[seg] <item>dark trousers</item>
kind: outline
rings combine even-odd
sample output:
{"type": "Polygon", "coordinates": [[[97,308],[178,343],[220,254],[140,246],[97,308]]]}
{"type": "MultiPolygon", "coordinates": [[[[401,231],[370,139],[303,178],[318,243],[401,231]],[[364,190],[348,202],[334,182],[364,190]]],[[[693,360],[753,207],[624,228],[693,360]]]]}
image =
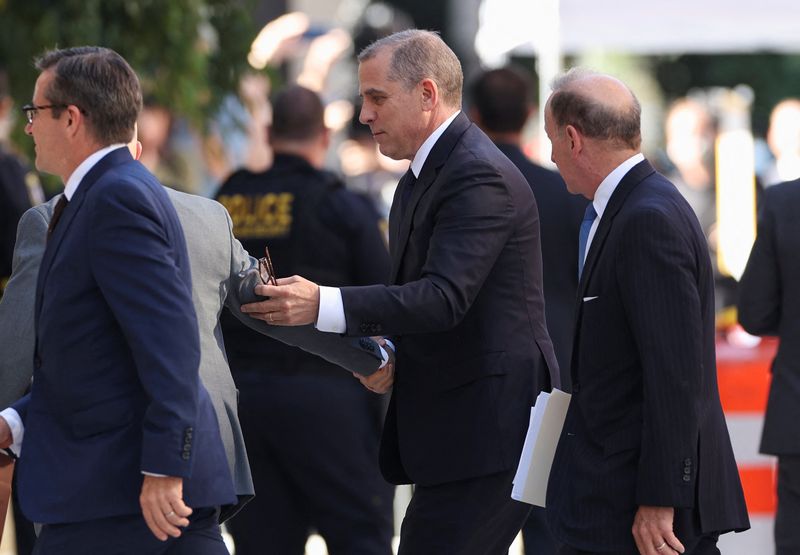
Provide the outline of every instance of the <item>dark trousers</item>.
{"type": "Polygon", "coordinates": [[[399,555],[504,555],[520,530],[530,510],[530,505],[515,501],[510,498],[514,470],[491,475],[433,486],[416,486],[402,525],[399,555]]]}
{"type": "Polygon", "coordinates": [[[330,555],[391,555],[392,551],[394,488],[384,480],[379,471],[377,459],[380,423],[379,416],[379,399],[343,370],[331,369],[332,375],[266,375],[261,367],[258,380],[250,381],[240,374],[235,375],[240,392],[239,415],[257,496],[226,524],[235,542],[237,555],[262,555],[266,553],[285,555],[303,555],[309,533],[314,529],[324,538],[330,555]]]}
{"type": "Polygon", "coordinates": [[[17,476],[17,468],[16,465],[13,476],[12,493],[12,497],[17,550],[17,555],[31,555],[33,551],[36,540],[36,536],[33,524],[22,513],[17,495],[17,488],[16,484],[17,476]]]}
{"type": "Polygon", "coordinates": [[[774,531],[776,550],[776,555],[792,555],[800,553],[800,456],[779,456],[778,461],[777,494],[778,500],[774,531]]]}
{"type": "Polygon", "coordinates": [[[556,541],[550,530],[546,520],[546,509],[541,507],[533,506],[529,516],[525,522],[522,529],[524,549],[525,555],[557,555],[561,543],[556,541]]]}
{"type": "Polygon", "coordinates": [[[228,555],[229,553],[222,539],[218,522],[218,510],[210,508],[194,510],[193,514],[189,517],[190,525],[182,531],[180,538],[170,538],[163,542],[157,539],[148,528],[142,515],[130,515],[73,523],[43,525],[32,555],[228,555]]]}

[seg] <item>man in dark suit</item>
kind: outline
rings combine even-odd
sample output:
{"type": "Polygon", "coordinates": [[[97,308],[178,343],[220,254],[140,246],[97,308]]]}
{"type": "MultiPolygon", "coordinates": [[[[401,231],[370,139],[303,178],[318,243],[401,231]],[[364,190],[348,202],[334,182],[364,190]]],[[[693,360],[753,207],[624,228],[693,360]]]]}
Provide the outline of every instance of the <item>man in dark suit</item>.
{"type": "Polygon", "coordinates": [[[744,329],[753,334],[780,336],[780,345],[772,366],[772,377],[760,447],[762,453],[778,456],[777,505],[774,534],[777,555],[800,554],[800,440],[796,425],[800,418],[800,274],[800,217],[800,179],[767,188],[760,211],[757,237],[739,285],[738,318],[744,329]]]}
{"type": "MultiPolygon", "coordinates": [[[[13,406],[25,425],[24,449],[19,460],[18,488],[23,510],[30,519],[44,524],[35,554],[99,552],[132,553],[227,553],[217,522],[218,506],[237,501],[212,403],[199,378],[200,350],[197,319],[192,304],[190,271],[184,236],[174,208],[158,181],[133,158],[125,145],[131,138],[142,100],[138,79],[126,61],[113,51],[93,46],[50,51],[37,61],[39,72],[32,104],[24,108],[28,121],[26,129],[36,143],[36,169],[60,176],[65,184],[63,200],[54,212],[36,286],[34,377],[31,393],[13,406]]],[[[0,446],[7,447],[12,439],[5,426],[0,436],[0,446]]]]}
{"type": "MultiPolygon", "coordinates": [[[[359,55],[359,89],[364,100],[360,120],[369,125],[382,152],[392,158],[412,160],[411,167],[398,186],[390,216],[391,286],[324,288],[297,276],[279,281],[279,286],[258,286],[256,291],[273,298],[242,309],[277,324],[316,323],[319,329],[355,335],[391,334],[397,348],[397,373],[381,441],[380,467],[389,482],[417,484],[401,527],[400,554],[504,554],[529,513],[529,506],[510,499],[511,483],[517,465],[535,396],[552,381],[558,386],[557,364],[545,326],[538,216],[532,191],[520,172],[460,110],[463,77],[458,59],[436,34],[410,29],[374,42],[359,55]]],[[[378,372],[362,380],[369,389],[386,392],[394,379],[391,372],[378,372]]]]}
{"type": "MultiPolygon", "coordinates": [[[[577,287],[578,230],[588,201],[582,196],[570,194],[559,174],[533,163],[522,150],[522,131],[531,113],[530,96],[531,86],[527,76],[515,68],[507,67],[484,72],[472,83],[472,107],[470,117],[520,170],[530,185],[537,203],[541,232],[542,266],[547,325],[559,365],[563,388],[569,388],[569,362],[572,340],[574,304],[577,287]]],[[[526,554],[544,555],[557,552],[557,545],[545,522],[545,510],[534,506],[523,528],[523,536],[526,554]]]]}
{"type": "Polygon", "coordinates": [[[572,357],[572,398],[553,464],[547,492],[548,521],[556,538],[563,543],[562,553],[599,553],[663,555],[673,553],[719,553],[716,544],[719,533],[749,528],[745,503],[719,398],[715,365],[713,277],[705,240],[695,215],[673,185],[655,171],[640,153],[640,105],[631,91],[615,78],[575,69],[557,80],[545,109],[545,128],[552,145],[552,157],[570,190],[592,200],[581,226],[579,257],[580,276],[572,357]]]}

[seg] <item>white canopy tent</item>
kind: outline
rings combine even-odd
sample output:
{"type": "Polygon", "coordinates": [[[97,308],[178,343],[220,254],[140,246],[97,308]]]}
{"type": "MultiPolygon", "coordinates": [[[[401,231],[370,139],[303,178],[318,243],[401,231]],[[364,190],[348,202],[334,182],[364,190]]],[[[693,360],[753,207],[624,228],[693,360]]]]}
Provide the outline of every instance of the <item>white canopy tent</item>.
{"type": "Polygon", "coordinates": [[[493,65],[510,52],[543,54],[556,47],[562,52],[568,54],[600,50],[650,54],[717,52],[746,52],[762,50],[785,52],[800,52],[800,3],[796,0],[544,0],[482,0],[481,21],[476,41],[477,53],[485,63],[493,65]],[[553,38],[554,20],[547,14],[557,12],[557,35],[553,38]]]}

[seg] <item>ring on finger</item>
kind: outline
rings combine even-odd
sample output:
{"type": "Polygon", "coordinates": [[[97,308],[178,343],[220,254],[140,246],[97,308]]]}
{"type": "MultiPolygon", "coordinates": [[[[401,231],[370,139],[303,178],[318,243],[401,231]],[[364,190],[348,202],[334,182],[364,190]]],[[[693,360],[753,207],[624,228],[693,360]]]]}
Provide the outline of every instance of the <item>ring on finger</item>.
{"type": "Polygon", "coordinates": [[[173,511],[169,511],[171,512],[164,514],[165,518],[167,518],[175,514],[175,512],[173,511]]]}
{"type": "Polygon", "coordinates": [[[667,542],[665,540],[662,544],[656,547],[655,546],[656,551],[661,551],[667,544],[667,542]]]}
{"type": "Polygon", "coordinates": [[[269,322],[273,322],[273,313],[269,312],[271,313],[268,313],[268,318],[269,322]]]}

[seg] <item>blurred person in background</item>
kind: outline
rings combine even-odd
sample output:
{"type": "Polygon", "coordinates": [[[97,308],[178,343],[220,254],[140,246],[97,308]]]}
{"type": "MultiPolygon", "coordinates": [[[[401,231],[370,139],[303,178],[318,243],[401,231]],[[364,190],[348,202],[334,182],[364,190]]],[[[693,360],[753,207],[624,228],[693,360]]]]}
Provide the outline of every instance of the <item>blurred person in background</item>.
{"type": "MultiPolygon", "coordinates": [[[[363,388],[357,380],[322,359],[257,335],[229,316],[223,318],[223,329],[230,363],[240,394],[240,416],[257,496],[229,525],[239,555],[259,555],[269,551],[286,555],[302,555],[310,532],[316,530],[324,539],[331,555],[356,553],[390,555],[393,532],[393,488],[383,480],[376,465],[383,408],[380,396],[363,388]]],[[[344,189],[341,179],[321,168],[331,141],[324,123],[322,102],[316,93],[297,84],[280,91],[274,100],[272,123],[268,132],[274,163],[266,172],[237,171],[221,186],[216,199],[228,208],[233,221],[234,233],[250,253],[263,253],[267,245],[276,271],[282,275],[302,274],[340,286],[384,283],[388,279],[389,259],[379,228],[379,216],[368,200],[344,189]]]]}
{"type": "MultiPolygon", "coordinates": [[[[542,268],[547,326],[560,367],[562,383],[568,392],[571,347],[572,343],[574,304],[577,286],[578,232],[587,201],[583,196],[570,194],[559,174],[533,163],[522,151],[522,132],[533,109],[530,99],[532,88],[529,77],[517,68],[508,67],[484,72],[477,77],[471,87],[472,105],[470,117],[520,170],[530,185],[537,203],[540,222],[542,251],[542,268]]],[[[523,528],[525,550],[528,555],[543,555],[557,553],[558,545],[547,527],[544,508],[534,506],[523,528]]]]}
{"type": "MultiPolygon", "coordinates": [[[[28,167],[24,161],[12,152],[9,137],[12,128],[14,103],[11,97],[7,71],[0,65],[0,298],[2,298],[7,283],[12,273],[12,263],[18,222],[24,212],[30,207],[44,202],[45,198],[38,175],[28,167]]],[[[15,486],[12,486],[12,494],[17,550],[18,555],[28,555],[32,552],[35,539],[33,525],[24,516],[20,510],[15,486]]]]}
{"type": "Polygon", "coordinates": [[[709,107],[700,99],[685,97],[673,102],[668,110],[665,120],[666,153],[668,157],[668,167],[664,169],[664,174],[675,186],[691,207],[697,217],[706,238],[714,273],[715,301],[715,312],[719,315],[736,304],[736,279],[720,273],[717,257],[717,222],[716,203],[715,146],[717,130],[715,119],[709,107]]]}
{"type": "Polygon", "coordinates": [[[141,163],[149,170],[167,187],[184,192],[208,196],[212,189],[208,161],[204,156],[203,139],[187,120],[177,115],[168,107],[161,104],[152,97],[145,97],[144,104],[138,120],[139,137],[143,147],[141,163]]]}
{"type": "Polygon", "coordinates": [[[13,152],[9,141],[13,120],[12,113],[14,102],[10,95],[7,71],[0,65],[0,298],[12,269],[12,256],[15,240],[17,223],[22,214],[29,208],[44,201],[44,196],[38,176],[13,152]]]}
{"type": "Polygon", "coordinates": [[[237,169],[243,168],[253,172],[264,171],[271,163],[271,149],[265,148],[266,130],[271,118],[271,107],[269,103],[270,81],[265,75],[257,73],[248,73],[240,78],[238,95],[230,94],[224,100],[220,109],[203,141],[203,152],[210,178],[214,181],[212,193],[216,191],[218,184],[224,181],[237,169]]]}
{"type": "Polygon", "coordinates": [[[713,233],[716,220],[716,212],[714,156],[716,129],[713,117],[710,111],[701,101],[687,97],[676,100],[670,105],[665,118],[665,149],[671,167],[665,169],[665,173],[693,209],[707,237],[713,233]]]}
{"type": "Polygon", "coordinates": [[[771,112],[767,137],[767,143],[774,159],[761,176],[761,182],[767,186],[800,178],[800,100],[795,98],[788,98],[778,103],[771,112]]]}
{"type": "Polygon", "coordinates": [[[763,196],[759,215],[757,236],[739,286],[738,314],[739,322],[747,332],[755,335],[778,336],[780,341],[777,353],[772,364],[771,381],[760,446],[760,453],[778,456],[777,475],[777,505],[774,528],[776,555],[794,555],[800,553],[800,431],[797,426],[800,416],[800,219],[800,179],[767,188],[763,196]]]}

